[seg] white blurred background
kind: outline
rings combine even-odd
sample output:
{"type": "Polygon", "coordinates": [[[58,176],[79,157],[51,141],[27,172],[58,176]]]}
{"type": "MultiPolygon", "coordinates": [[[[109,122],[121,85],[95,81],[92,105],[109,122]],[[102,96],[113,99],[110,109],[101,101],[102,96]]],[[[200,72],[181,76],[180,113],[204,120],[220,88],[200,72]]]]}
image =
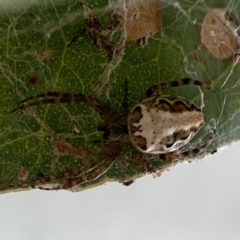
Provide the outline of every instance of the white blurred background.
{"type": "Polygon", "coordinates": [[[37,190],[0,195],[0,240],[67,240],[85,239],[90,240],[118,240],[122,239],[139,240],[176,240],[240,240],[240,169],[239,152],[240,144],[238,143],[207,158],[198,162],[182,164],[165,173],[159,178],[155,179],[151,176],[144,177],[128,187],[122,185],[118,183],[110,183],[84,192],[74,193],[63,191],[50,192],[37,190]]]}

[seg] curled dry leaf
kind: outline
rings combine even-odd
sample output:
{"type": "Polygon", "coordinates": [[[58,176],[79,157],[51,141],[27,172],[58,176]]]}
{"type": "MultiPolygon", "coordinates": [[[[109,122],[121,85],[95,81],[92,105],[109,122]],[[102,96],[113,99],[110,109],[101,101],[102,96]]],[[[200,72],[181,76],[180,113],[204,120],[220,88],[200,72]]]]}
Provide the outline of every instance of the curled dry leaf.
{"type": "Polygon", "coordinates": [[[232,57],[236,51],[239,47],[239,43],[238,43],[236,35],[234,35],[234,32],[237,28],[235,22],[229,17],[224,9],[220,9],[216,8],[211,10],[207,12],[204,18],[201,29],[201,41],[203,45],[207,48],[212,55],[218,59],[226,59],[232,57]]]}
{"type": "MultiPolygon", "coordinates": [[[[125,2],[126,6],[125,9],[127,10],[126,17],[126,42],[132,42],[132,41],[136,42],[141,39],[147,38],[155,34],[161,30],[162,22],[162,7],[159,0],[138,0],[132,1],[130,0],[125,2]]],[[[124,15],[123,11],[122,13],[123,7],[122,1],[119,1],[119,4],[116,10],[119,11],[119,15],[123,16],[124,15]]]]}

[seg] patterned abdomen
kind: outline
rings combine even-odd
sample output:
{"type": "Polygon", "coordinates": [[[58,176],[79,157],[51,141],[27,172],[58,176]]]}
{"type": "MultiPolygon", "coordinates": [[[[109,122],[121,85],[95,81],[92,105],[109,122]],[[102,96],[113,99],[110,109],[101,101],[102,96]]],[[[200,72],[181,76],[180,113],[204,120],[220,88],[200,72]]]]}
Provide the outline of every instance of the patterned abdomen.
{"type": "Polygon", "coordinates": [[[160,96],[156,96],[145,99],[134,107],[129,114],[128,119],[128,128],[130,140],[136,148],[145,153],[158,154],[163,154],[177,150],[188,142],[196,133],[198,131],[204,120],[204,116],[200,109],[189,101],[180,97],[165,95],[160,96]]]}

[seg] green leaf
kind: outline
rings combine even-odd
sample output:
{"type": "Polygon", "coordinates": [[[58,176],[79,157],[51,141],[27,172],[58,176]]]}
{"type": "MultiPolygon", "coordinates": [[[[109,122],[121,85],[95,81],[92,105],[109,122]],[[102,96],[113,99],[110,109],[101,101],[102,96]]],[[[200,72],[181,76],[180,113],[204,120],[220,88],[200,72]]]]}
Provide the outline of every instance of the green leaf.
{"type": "MultiPolygon", "coordinates": [[[[129,108],[132,108],[151,85],[189,77],[211,84],[216,93],[205,90],[200,91],[196,86],[184,86],[165,90],[161,92],[181,96],[200,106],[203,99],[205,105],[204,109],[205,125],[184,149],[193,149],[204,143],[210,137],[212,129],[216,129],[214,140],[206,152],[211,152],[240,138],[240,132],[238,127],[240,100],[238,79],[240,74],[239,63],[231,58],[223,60],[216,59],[203,45],[200,40],[201,25],[205,14],[212,8],[228,8],[238,26],[240,19],[240,4],[235,2],[228,6],[228,1],[219,1],[213,0],[205,2],[198,1],[195,5],[184,0],[163,2],[162,31],[149,38],[148,43],[145,47],[139,47],[136,42],[123,44],[121,41],[124,34],[123,24],[119,26],[113,34],[113,42],[118,43],[116,55],[110,60],[104,48],[96,45],[89,33],[67,48],[73,37],[79,34],[84,28],[88,28],[84,13],[78,1],[27,1],[13,4],[0,2],[0,33],[0,78],[2,89],[1,93],[0,126],[0,191],[5,192],[29,189],[34,185],[39,186],[43,185],[58,186],[66,183],[67,174],[74,177],[71,181],[80,183],[71,190],[77,191],[98,185],[108,181],[127,182],[148,173],[159,174],[179,162],[166,162],[153,156],[140,153],[129,143],[111,142],[103,142],[102,133],[96,129],[103,121],[94,110],[81,104],[55,105],[40,105],[10,113],[25,98],[50,91],[76,93],[80,93],[97,98],[121,113],[121,103],[124,93],[124,80],[128,78],[129,88],[129,108]]],[[[101,23],[105,30],[111,29],[115,19],[106,15],[108,0],[89,1],[85,2],[101,23]]],[[[100,39],[103,33],[95,38],[100,39]]]]}

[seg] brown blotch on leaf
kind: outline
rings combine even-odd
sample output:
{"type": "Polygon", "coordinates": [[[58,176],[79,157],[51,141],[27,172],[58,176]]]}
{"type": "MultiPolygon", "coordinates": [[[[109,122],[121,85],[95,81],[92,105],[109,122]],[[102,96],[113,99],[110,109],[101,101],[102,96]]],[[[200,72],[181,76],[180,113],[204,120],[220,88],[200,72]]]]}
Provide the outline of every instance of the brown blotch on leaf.
{"type": "Polygon", "coordinates": [[[138,0],[132,1],[128,0],[126,6],[127,12],[126,17],[127,15],[126,24],[127,35],[126,38],[126,42],[130,42],[134,41],[135,42],[143,38],[147,38],[152,36],[161,30],[162,24],[162,7],[159,1],[160,0],[144,0],[146,1],[138,0]]]}
{"type": "Polygon", "coordinates": [[[53,51],[51,48],[47,48],[49,49],[44,49],[46,50],[42,51],[40,55],[41,55],[41,60],[44,61],[50,61],[52,59],[53,51]]]}
{"type": "Polygon", "coordinates": [[[202,62],[202,58],[200,53],[198,49],[197,51],[193,52],[192,57],[196,62],[201,63],[202,62]]]}
{"type": "Polygon", "coordinates": [[[28,80],[29,83],[34,85],[35,84],[37,83],[38,79],[36,75],[32,74],[32,76],[31,74],[28,80]]]}
{"type": "Polygon", "coordinates": [[[24,181],[28,178],[29,174],[29,171],[25,168],[21,166],[18,171],[18,179],[24,181]]]}
{"type": "Polygon", "coordinates": [[[204,18],[201,29],[201,40],[202,44],[206,47],[211,54],[218,59],[226,59],[232,57],[236,51],[239,47],[239,42],[238,44],[237,38],[234,32],[236,31],[237,27],[235,23],[232,19],[228,17],[225,10],[216,8],[211,10],[207,12],[204,18]]]}

